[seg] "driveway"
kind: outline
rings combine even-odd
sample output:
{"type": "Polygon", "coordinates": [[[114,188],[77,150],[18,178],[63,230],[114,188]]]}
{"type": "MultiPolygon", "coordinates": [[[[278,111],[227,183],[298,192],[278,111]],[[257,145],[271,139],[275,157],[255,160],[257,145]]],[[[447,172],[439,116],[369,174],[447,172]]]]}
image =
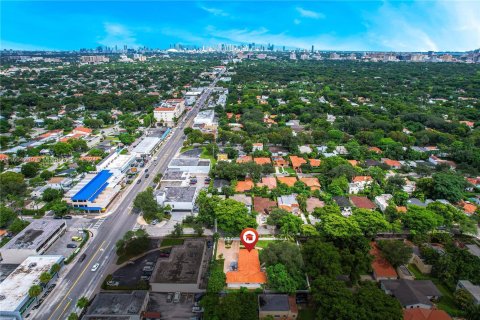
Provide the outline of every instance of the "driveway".
{"type": "Polygon", "coordinates": [[[220,239],[218,240],[217,249],[217,259],[221,259],[221,258],[225,259],[224,264],[224,273],[231,271],[230,266],[232,262],[238,262],[238,255],[240,248],[240,241],[236,240],[233,241],[230,248],[226,248],[225,245],[225,241],[224,239],[220,239]]]}

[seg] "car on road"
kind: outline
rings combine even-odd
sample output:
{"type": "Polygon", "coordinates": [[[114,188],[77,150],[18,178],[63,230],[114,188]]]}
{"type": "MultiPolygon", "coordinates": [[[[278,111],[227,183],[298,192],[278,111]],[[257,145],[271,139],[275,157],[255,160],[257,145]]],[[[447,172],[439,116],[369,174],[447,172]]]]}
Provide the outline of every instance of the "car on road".
{"type": "Polygon", "coordinates": [[[77,245],[72,243],[68,244],[67,243],[67,248],[77,248],[77,245]]]}
{"type": "Polygon", "coordinates": [[[86,254],[82,254],[79,258],[78,262],[81,262],[79,263],[83,262],[86,257],[86,254]]]}
{"type": "Polygon", "coordinates": [[[72,216],[71,215],[67,215],[62,218],[64,219],[72,219],[72,216]]]}
{"type": "Polygon", "coordinates": [[[91,269],[92,272],[95,272],[99,267],[99,263],[95,263],[91,269]]]}
{"type": "Polygon", "coordinates": [[[70,239],[73,241],[79,242],[83,240],[83,238],[78,236],[74,236],[70,239]]]}
{"type": "Polygon", "coordinates": [[[194,306],[193,308],[192,306],[192,313],[200,313],[204,312],[204,309],[202,307],[198,306],[194,306]]]}
{"type": "Polygon", "coordinates": [[[149,173],[145,174],[145,178],[149,178],[149,174],[147,174],[149,173]]]}
{"type": "Polygon", "coordinates": [[[167,296],[166,301],[167,303],[171,303],[173,299],[173,295],[175,294],[172,293],[168,293],[167,296]]]}
{"type": "Polygon", "coordinates": [[[212,246],[212,242],[213,241],[209,240],[207,242],[207,248],[211,248],[212,246]]]}
{"type": "Polygon", "coordinates": [[[53,218],[54,219],[62,219],[62,217],[60,216],[55,215],[53,218]]]}
{"type": "Polygon", "coordinates": [[[173,300],[174,303],[179,303],[180,301],[181,293],[179,292],[175,292],[173,300]]]}
{"type": "Polygon", "coordinates": [[[136,183],[136,184],[140,184],[141,183],[141,179],[138,179],[136,183]]]}
{"type": "Polygon", "coordinates": [[[147,168],[146,167],[145,172],[148,172],[149,169],[147,168]]]}

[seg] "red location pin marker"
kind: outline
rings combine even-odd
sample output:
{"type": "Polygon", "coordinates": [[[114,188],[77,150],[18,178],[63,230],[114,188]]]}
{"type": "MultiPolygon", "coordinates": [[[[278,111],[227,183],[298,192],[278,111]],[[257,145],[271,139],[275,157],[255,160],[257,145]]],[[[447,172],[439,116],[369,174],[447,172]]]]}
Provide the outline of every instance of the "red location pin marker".
{"type": "Polygon", "coordinates": [[[240,238],[241,242],[249,252],[253,249],[254,249],[259,237],[257,232],[255,229],[251,228],[245,228],[241,233],[240,238]]]}

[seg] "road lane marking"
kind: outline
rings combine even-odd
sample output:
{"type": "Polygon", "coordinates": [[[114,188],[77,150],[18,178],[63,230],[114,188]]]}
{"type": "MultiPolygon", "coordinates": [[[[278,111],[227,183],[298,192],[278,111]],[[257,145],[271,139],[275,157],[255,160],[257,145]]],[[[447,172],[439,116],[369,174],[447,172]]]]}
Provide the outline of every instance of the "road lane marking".
{"type": "MultiPolygon", "coordinates": [[[[101,251],[99,250],[98,249],[85,266],[85,267],[76,280],[67,292],[64,297],[60,302],[58,306],[54,310],[48,320],[50,320],[60,307],[70,293],[76,285],[83,275],[89,266],[90,264],[94,259],[101,251]]],[[[66,307],[63,311],[57,319],[60,319],[65,311],[66,307]]],[[[101,247],[105,244],[105,239],[100,246],[101,247]]],[[[69,305],[71,301],[67,304],[67,306],[69,305]]]]}

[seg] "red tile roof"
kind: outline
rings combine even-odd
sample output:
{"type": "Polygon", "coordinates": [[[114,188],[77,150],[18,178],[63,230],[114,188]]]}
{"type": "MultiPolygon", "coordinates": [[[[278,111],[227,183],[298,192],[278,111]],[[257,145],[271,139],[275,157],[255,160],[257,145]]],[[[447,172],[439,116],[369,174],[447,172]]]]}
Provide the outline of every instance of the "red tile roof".
{"type": "Polygon", "coordinates": [[[375,204],[366,197],[358,196],[350,196],[350,199],[353,205],[358,208],[367,209],[374,209],[376,208],[375,204]]]}
{"type": "Polygon", "coordinates": [[[420,308],[415,308],[411,309],[405,309],[403,310],[404,320],[450,320],[452,319],[445,311],[441,310],[430,309],[420,308]]]}
{"type": "Polygon", "coordinates": [[[9,158],[9,156],[5,154],[0,154],[0,161],[7,161],[9,158]]]}
{"type": "Polygon", "coordinates": [[[371,151],[372,151],[378,154],[382,153],[382,150],[380,148],[376,147],[369,147],[368,150],[371,151]]]}
{"type": "Polygon", "coordinates": [[[319,190],[320,188],[320,183],[317,178],[311,177],[304,177],[300,178],[300,182],[301,181],[312,190],[319,190]]]}
{"type": "Polygon", "coordinates": [[[277,182],[275,177],[262,177],[262,181],[256,185],[260,187],[266,186],[269,189],[271,190],[277,187],[277,182]]]}
{"type": "Polygon", "coordinates": [[[397,279],[397,274],[395,270],[389,262],[381,256],[381,252],[376,243],[371,241],[370,245],[371,247],[370,254],[374,256],[374,259],[371,265],[374,272],[375,278],[392,278],[397,279]]]}
{"type": "Polygon", "coordinates": [[[250,180],[248,179],[244,181],[238,181],[235,190],[238,192],[243,192],[251,190],[254,186],[254,183],[250,180]]]}
{"type": "Polygon", "coordinates": [[[238,158],[237,157],[236,163],[244,163],[251,162],[253,161],[252,156],[242,156],[238,158]]]}
{"type": "Polygon", "coordinates": [[[257,157],[259,158],[254,158],[254,162],[259,165],[271,164],[271,159],[267,157],[257,157]]]}
{"type": "Polygon", "coordinates": [[[305,159],[297,156],[290,156],[290,160],[293,168],[299,168],[302,164],[306,164],[307,163],[305,159]]]}
{"type": "Polygon", "coordinates": [[[353,182],[364,182],[373,181],[373,178],[370,176],[357,176],[352,179],[353,182]]]}
{"type": "Polygon", "coordinates": [[[274,201],[268,198],[258,197],[254,197],[254,211],[261,213],[265,213],[265,210],[270,211],[270,209],[278,207],[276,201],[274,201]]]}
{"type": "Polygon", "coordinates": [[[293,187],[298,178],[294,177],[278,177],[278,181],[281,183],[285,184],[290,187],[293,187]]]}
{"type": "Polygon", "coordinates": [[[84,127],[77,127],[73,129],[73,132],[77,131],[85,134],[90,134],[92,133],[92,129],[91,129],[84,127]]]}
{"type": "Polygon", "coordinates": [[[237,283],[258,283],[262,284],[267,282],[266,274],[261,271],[259,257],[258,252],[255,248],[249,252],[248,250],[244,249],[240,249],[238,256],[238,271],[231,271],[226,273],[226,284],[237,283]]]}
{"type": "Polygon", "coordinates": [[[317,167],[321,165],[321,160],[319,159],[309,159],[310,165],[313,167],[317,167]]]}
{"type": "Polygon", "coordinates": [[[384,163],[389,166],[392,167],[401,167],[401,163],[399,161],[393,160],[387,158],[383,158],[385,159],[382,159],[383,163],[384,163]]]}

